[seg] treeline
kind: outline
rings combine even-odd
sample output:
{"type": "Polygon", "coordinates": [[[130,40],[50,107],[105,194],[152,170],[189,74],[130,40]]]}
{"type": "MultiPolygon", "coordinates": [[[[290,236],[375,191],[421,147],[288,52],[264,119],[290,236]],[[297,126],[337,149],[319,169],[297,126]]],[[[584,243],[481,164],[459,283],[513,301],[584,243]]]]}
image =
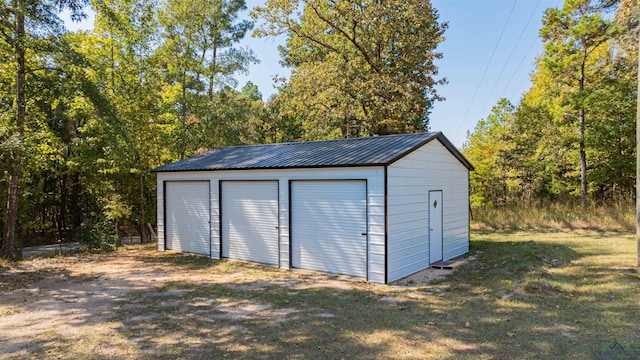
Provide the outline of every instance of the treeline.
{"type": "Polygon", "coordinates": [[[534,71],[531,76],[532,86],[515,106],[504,98],[494,106],[490,115],[479,121],[473,132],[468,135],[463,152],[477,168],[471,175],[472,193],[472,206],[476,208],[497,207],[508,205],[534,206],[558,202],[579,204],[583,211],[590,205],[629,206],[635,197],[635,132],[638,68],[638,7],[636,1],[582,0],[566,0],[562,8],[550,8],[545,13],[540,34],[544,44],[543,53],[538,56],[534,71]]]}
{"type": "Polygon", "coordinates": [[[441,56],[435,49],[446,27],[438,21],[437,12],[425,1],[367,1],[354,2],[271,0],[251,11],[251,17],[242,16],[246,10],[245,0],[3,0],[0,4],[0,216],[2,232],[2,256],[15,257],[14,247],[71,239],[80,227],[137,232],[146,242],[151,236],[148,224],[155,224],[155,176],[149,172],[154,167],[220,146],[373,135],[421,130],[428,127],[428,110],[439,97],[433,87],[440,82],[433,61],[441,56]],[[249,82],[238,91],[235,77],[260,59],[258,54],[237,44],[253,30],[256,36],[287,34],[287,43],[281,50],[283,63],[292,68],[291,78],[280,81],[278,94],[264,101],[256,86],[249,82]],[[68,32],[58,14],[67,10],[75,21],[85,18],[89,7],[95,14],[94,28],[90,31],[68,32]]]}

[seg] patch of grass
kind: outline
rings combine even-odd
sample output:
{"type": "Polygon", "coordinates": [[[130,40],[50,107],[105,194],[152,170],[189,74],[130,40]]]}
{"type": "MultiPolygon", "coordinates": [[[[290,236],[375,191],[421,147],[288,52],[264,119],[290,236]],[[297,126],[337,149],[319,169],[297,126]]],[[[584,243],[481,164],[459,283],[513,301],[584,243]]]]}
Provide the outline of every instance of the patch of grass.
{"type": "Polygon", "coordinates": [[[0,306],[0,317],[23,313],[27,311],[22,308],[11,306],[0,306]]]}
{"type": "Polygon", "coordinates": [[[29,353],[28,359],[38,358],[57,359],[124,359],[139,358],[138,351],[135,346],[122,336],[114,335],[113,329],[116,324],[108,322],[103,322],[93,326],[83,326],[83,335],[79,338],[70,338],[63,335],[54,330],[49,330],[42,334],[37,340],[40,346],[34,351],[29,353]]]}
{"type": "Polygon", "coordinates": [[[157,247],[157,243],[155,242],[147,242],[149,243],[144,243],[128,244],[115,247],[116,251],[128,251],[137,250],[152,249],[156,249],[157,247]]]}
{"type": "Polygon", "coordinates": [[[156,252],[142,259],[144,262],[156,264],[164,264],[171,266],[192,270],[199,270],[213,267],[217,261],[205,256],[171,252],[156,252]]]}
{"type": "Polygon", "coordinates": [[[50,329],[46,331],[42,334],[42,337],[47,338],[53,338],[58,336],[59,335],[57,331],[54,329],[50,329]]]}
{"type": "Polygon", "coordinates": [[[562,230],[582,230],[628,232],[634,232],[636,224],[635,219],[635,207],[631,204],[623,206],[616,206],[592,205],[584,212],[578,204],[557,202],[527,206],[513,205],[497,207],[473,208],[472,230],[530,230],[539,229],[562,230]]]}

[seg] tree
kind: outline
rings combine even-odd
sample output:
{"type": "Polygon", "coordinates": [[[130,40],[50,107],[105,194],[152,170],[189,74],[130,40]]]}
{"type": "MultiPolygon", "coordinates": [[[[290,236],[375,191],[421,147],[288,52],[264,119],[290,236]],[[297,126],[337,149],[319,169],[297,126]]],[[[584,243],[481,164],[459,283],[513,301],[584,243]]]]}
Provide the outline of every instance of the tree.
{"type": "Polygon", "coordinates": [[[156,2],[152,0],[130,0],[122,1],[102,0],[95,3],[96,14],[95,27],[93,33],[78,33],[73,39],[73,47],[87,59],[89,83],[97,89],[99,94],[92,98],[92,105],[95,109],[82,130],[83,166],[96,175],[91,190],[101,210],[96,214],[86,214],[87,219],[96,222],[107,219],[120,220],[126,215],[131,223],[136,226],[143,241],[148,241],[151,235],[146,225],[154,221],[155,213],[152,203],[155,187],[154,176],[149,173],[150,169],[174,157],[163,157],[162,145],[168,141],[163,113],[166,108],[162,90],[166,87],[159,70],[153,66],[153,58],[159,39],[156,2]]]}
{"type": "Polygon", "coordinates": [[[259,36],[288,34],[286,46],[281,49],[283,63],[293,68],[292,75],[280,96],[285,97],[287,106],[284,116],[300,116],[305,119],[306,138],[317,138],[363,136],[425,130],[428,126],[428,112],[434,101],[441,99],[435,91],[435,85],[445,83],[444,79],[436,80],[437,72],[434,60],[442,57],[435,49],[442,40],[446,24],[438,24],[438,14],[428,1],[411,0],[376,1],[368,0],[355,2],[316,0],[268,0],[265,5],[254,9],[252,17],[264,19],[262,26],[254,32],[259,36]]]}
{"type": "Polygon", "coordinates": [[[568,111],[565,115],[567,121],[577,120],[580,166],[581,202],[583,210],[586,206],[588,189],[587,180],[587,158],[585,140],[585,129],[587,116],[585,112],[585,98],[591,89],[588,77],[588,60],[598,48],[617,34],[619,29],[613,21],[603,16],[602,12],[607,4],[593,0],[566,0],[562,9],[553,8],[546,10],[543,21],[543,27],[540,32],[544,45],[545,52],[542,61],[543,66],[547,67],[555,78],[571,87],[571,91],[565,95],[568,111]]]}
{"type": "MultiPolygon", "coordinates": [[[[14,0],[9,3],[4,0],[0,5],[0,10],[4,15],[0,21],[0,33],[2,40],[8,44],[12,50],[15,67],[15,96],[14,103],[15,119],[13,132],[16,143],[20,143],[24,135],[24,129],[27,101],[25,93],[25,86],[27,79],[27,54],[32,51],[37,54],[40,44],[38,40],[43,40],[41,34],[43,29],[59,27],[59,20],[55,14],[58,11],[67,8],[71,10],[72,19],[79,19],[84,16],[82,9],[87,0],[64,0],[48,1],[14,0]]],[[[2,257],[15,258],[14,245],[18,215],[18,200],[20,196],[19,184],[22,167],[22,157],[18,146],[12,150],[12,159],[10,171],[9,189],[2,246],[2,257]]]]}
{"type": "Polygon", "coordinates": [[[514,167],[510,166],[509,160],[515,147],[511,134],[514,126],[514,106],[506,99],[500,99],[486,119],[479,120],[473,132],[467,135],[467,140],[463,147],[464,155],[475,165],[475,171],[470,174],[471,190],[471,206],[492,206],[503,205],[509,202],[509,198],[515,194],[520,183],[514,167]]]}
{"type": "MultiPolygon", "coordinates": [[[[251,50],[235,46],[253,26],[253,22],[238,19],[239,12],[246,9],[245,0],[167,0],[159,13],[160,22],[163,27],[163,42],[156,54],[156,60],[160,68],[166,69],[167,82],[178,85],[181,93],[176,104],[177,116],[180,120],[179,132],[176,136],[176,145],[181,159],[193,153],[199,146],[189,149],[188,144],[197,145],[188,138],[195,136],[195,127],[204,123],[212,124],[215,119],[211,118],[207,112],[215,105],[214,100],[217,91],[237,85],[233,75],[239,72],[247,72],[249,64],[258,62],[251,50]]],[[[214,124],[219,127],[225,124],[214,124]]]]}

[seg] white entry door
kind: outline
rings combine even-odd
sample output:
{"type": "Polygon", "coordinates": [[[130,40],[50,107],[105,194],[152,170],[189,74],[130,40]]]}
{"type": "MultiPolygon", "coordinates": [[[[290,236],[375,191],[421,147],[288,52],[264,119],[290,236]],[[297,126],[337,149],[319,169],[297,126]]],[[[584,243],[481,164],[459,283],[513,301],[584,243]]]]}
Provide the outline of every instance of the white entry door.
{"type": "Polygon", "coordinates": [[[367,220],[366,181],[354,180],[325,180],[321,181],[291,181],[291,222],[292,226],[291,245],[292,251],[291,258],[293,267],[349,275],[366,278],[367,272],[367,220]]]}
{"type": "Polygon", "coordinates": [[[278,198],[278,181],[221,181],[222,239],[222,257],[244,260],[276,265],[279,261],[278,198]]]}
{"type": "Polygon", "coordinates": [[[210,202],[209,181],[169,181],[164,183],[165,189],[165,248],[171,250],[209,255],[210,251],[210,202]]]}
{"type": "Polygon", "coordinates": [[[430,260],[430,264],[443,260],[443,230],[442,226],[443,224],[442,207],[443,209],[442,191],[429,191],[429,224],[430,260]]]}

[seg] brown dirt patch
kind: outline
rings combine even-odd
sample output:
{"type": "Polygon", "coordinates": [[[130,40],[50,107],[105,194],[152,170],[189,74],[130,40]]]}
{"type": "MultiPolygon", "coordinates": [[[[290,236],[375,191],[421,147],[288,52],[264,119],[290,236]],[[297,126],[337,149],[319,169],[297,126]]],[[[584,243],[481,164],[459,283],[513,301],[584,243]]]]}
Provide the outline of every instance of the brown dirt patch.
{"type": "MultiPolygon", "coordinates": [[[[185,288],[167,289],[162,287],[184,284],[203,286],[223,286],[230,291],[259,291],[268,287],[281,286],[293,291],[315,291],[319,289],[335,289],[339,291],[373,288],[382,292],[394,291],[395,286],[378,285],[342,277],[303,271],[290,271],[231,261],[216,261],[176,254],[156,252],[153,248],[137,248],[106,254],[81,254],[63,257],[29,259],[0,270],[0,359],[41,357],[76,358],[90,354],[96,358],[137,358],[141,356],[138,334],[127,337],[127,328],[159,321],[166,315],[161,309],[171,309],[170,314],[184,316],[205,313],[208,320],[218,322],[229,320],[238,321],[255,319],[271,323],[298,318],[302,304],[277,307],[251,299],[244,299],[189,295],[185,288]],[[145,303],[159,310],[153,313],[137,312],[137,303],[145,303]],[[67,352],[70,347],[75,350],[67,352]]],[[[429,270],[429,275],[418,274],[403,281],[402,286],[424,285],[430,279],[439,278],[446,273],[429,270]]],[[[323,319],[335,316],[328,312],[316,312],[308,316],[323,319]]],[[[233,324],[219,329],[231,332],[243,330],[241,325],[233,324]]],[[[142,349],[142,354],[153,354],[155,350],[153,346],[142,349]]],[[[168,334],[153,334],[161,338],[168,334]]]]}

